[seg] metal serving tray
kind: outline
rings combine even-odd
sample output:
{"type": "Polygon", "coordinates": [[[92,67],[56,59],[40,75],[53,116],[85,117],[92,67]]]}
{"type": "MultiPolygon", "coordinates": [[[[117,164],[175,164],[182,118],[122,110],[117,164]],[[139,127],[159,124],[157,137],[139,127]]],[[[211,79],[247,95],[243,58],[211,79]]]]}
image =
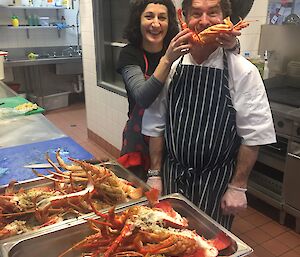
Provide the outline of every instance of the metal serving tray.
{"type": "MultiPolygon", "coordinates": [[[[144,182],[140,179],[123,167],[115,162],[111,162],[113,163],[105,166],[111,169],[117,176],[126,180],[133,183],[137,187],[141,187],[145,193],[147,191],[151,188],[144,182]]],[[[38,230],[28,232],[18,235],[12,236],[6,239],[0,240],[0,245],[4,242],[11,241],[20,240],[28,235],[29,236],[33,234],[39,233],[40,231],[43,233],[53,228],[58,227],[64,224],[68,224],[71,222],[77,221],[81,219],[86,219],[96,214],[92,213],[88,213],[90,214],[85,214],[79,217],[73,218],[51,225],[41,228],[38,230]]],[[[37,187],[46,186],[53,186],[53,182],[45,178],[36,178],[29,180],[23,181],[15,184],[15,190],[22,188],[26,190],[37,187]]],[[[144,200],[144,202],[147,198],[143,197],[138,200],[132,200],[128,202],[116,205],[116,209],[122,208],[126,206],[130,205],[138,201],[144,200]]],[[[7,185],[0,186],[0,194],[3,194],[7,185]]],[[[52,175],[48,176],[51,177],[52,175]]]]}
{"type": "MultiPolygon", "coordinates": [[[[6,242],[2,244],[0,249],[3,257],[39,257],[46,254],[49,257],[56,257],[63,252],[84,238],[91,233],[91,231],[86,220],[81,219],[76,222],[70,222],[59,227],[53,228],[45,233],[41,233],[29,236],[17,241],[6,242]]],[[[206,238],[213,238],[218,233],[222,231],[226,233],[231,239],[232,245],[227,249],[220,252],[220,256],[237,257],[249,255],[253,250],[247,245],[234,235],[201,211],[183,196],[179,194],[172,194],[159,198],[164,199],[169,201],[175,210],[188,219],[190,227],[196,230],[198,234],[202,235],[206,238]]],[[[68,257],[78,257],[82,255],[79,251],[73,251],[68,254],[68,257]]],[[[147,204],[147,200],[141,200],[133,205],[143,205],[147,204]]],[[[118,213],[129,207],[128,205],[118,209],[118,213]]]]}

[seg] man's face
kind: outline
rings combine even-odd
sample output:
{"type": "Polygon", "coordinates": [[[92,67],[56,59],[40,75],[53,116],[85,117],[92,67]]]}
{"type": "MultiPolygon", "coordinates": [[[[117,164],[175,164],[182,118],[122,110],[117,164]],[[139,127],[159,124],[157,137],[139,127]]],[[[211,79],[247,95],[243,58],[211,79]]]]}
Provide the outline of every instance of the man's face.
{"type": "Polygon", "coordinates": [[[200,32],[209,27],[216,24],[223,23],[223,15],[220,4],[220,0],[193,0],[192,3],[191,7],[188,11],[187,17],[188,23],[189,28],[199,33],[200,32]]]}

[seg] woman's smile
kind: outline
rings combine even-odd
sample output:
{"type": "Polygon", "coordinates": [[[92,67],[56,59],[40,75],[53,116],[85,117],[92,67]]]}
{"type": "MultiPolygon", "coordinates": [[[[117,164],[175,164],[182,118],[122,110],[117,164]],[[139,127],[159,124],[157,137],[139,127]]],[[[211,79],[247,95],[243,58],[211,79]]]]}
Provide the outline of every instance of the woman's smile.
{"type": "Polygon", "coordinates": [[[163,42],[168,30],[168,11],[166,6],[161,4],[156,4],[150,3],[152,4],[148,4],[141,16],[141,33],[143,37],[143,47],[146,51],[151,52],[157,52],[162,50],[163,46],[163,42]]]}

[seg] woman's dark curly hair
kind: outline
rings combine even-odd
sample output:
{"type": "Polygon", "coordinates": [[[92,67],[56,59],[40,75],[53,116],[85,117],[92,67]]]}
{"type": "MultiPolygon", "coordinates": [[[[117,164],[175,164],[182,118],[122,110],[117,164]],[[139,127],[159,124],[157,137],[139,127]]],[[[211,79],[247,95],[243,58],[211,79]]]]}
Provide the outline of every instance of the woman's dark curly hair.
{"type": "MultiPolygon", "coordinates": [[[[220,0],[220,4],[223,15],[224,18],[231,15],[232,11],[231,6],[231,1],[229,0],[220,0]]],[[[187,16],[190,6],[191,8],[192,2],[194,0],[183,0],[182,5],[183,12],[185,16],[187,16]]]]}
{"type": "Polygon", "coordinates": [[[141,47],[143,38],[140,30],[141,16],[148,4],[152,3],[155,4],[160,4],[166,6],[168,10],[168,30],[166,35],[164,39],[164,48],[167,48],[171,40],[179,31],[178,25],[176,17],[176,12],[175,7],[172,0],[130,0],[130,8],[129,19],[123,33],[123,37],[136,47],[141,47]]]}

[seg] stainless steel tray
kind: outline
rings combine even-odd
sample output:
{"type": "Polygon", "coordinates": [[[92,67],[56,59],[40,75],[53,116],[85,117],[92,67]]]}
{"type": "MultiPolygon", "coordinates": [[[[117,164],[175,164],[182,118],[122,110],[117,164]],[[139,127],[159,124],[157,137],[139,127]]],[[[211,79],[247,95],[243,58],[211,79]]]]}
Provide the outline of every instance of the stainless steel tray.
{"type": "MultiPolygon", "coordinates": [[[[88,224],[85,220],[81,219],[76,222],[70,222],[59,227],[53,228],[45,233],[41,233],[29,236],[21,240],[6,242],[1,245],[1,253],[3,257],[39,257],[45,255],[45,250],[47,257],[56,257],[91,233],[88,224]]],[[[183,196],[179,194],[173,194],[159,198],[168,200],[177,212],[188,219],[191,228],[195,229],[198,233],[206,238],[213,238],[218,233],[222,231],[226,233],[231,239],[232,243],[230,247],[224,251],[220,252],[220,256],[225,256],[236,257],[249,255],[253,250],[238,238],[213,220],[200,210],[183,196]]],[[[79,257],[81,253],[73,250],[68,256],[79,257]]],[[[147,204],[147,200],[142,200],[134,204],[136,205],[143,205],[147,204]]],[[[117,210],[122,211],[129,207],[129,205],[122,207],[117,210]]]]}
{"type": "MultiPolygon", "coordinates": [[[[150,188],[145,182],[140,179],[123,167],[117,163],[113,162],[111,164],[106,166],[112,170],[117,176],[126,180],[133,183],[137,187],[141,187],[146,193],[150,188]]],[[[29,235],[35,234],[40,232],[44,233],[50,229],[66,224],[68,225],[71,222],[77,221],[81,219],[85,219],[95,215],[94,213],[90,213],[81,216],[77,218],[73,218],[51,225],[41,228],[38,230],[28,232],[18,235],[12,236],[6,239],[0,240],[0,244],[3,242],[19,240],[29,235]]],[[[17,190],[21,188],[27,190],[31,188],[43,186],[52,186],[53,182],[45,178],[37,178],[29,180],[20,182],[15,184],[15,189],[17,190]]],[[[116,209],[122,208],[125,206],[131,205],[136,202],[142,200],[146,201],[146,197],[142,197],[141,199],[137,200],[132,200],[128,202],[116,205],[116,209]]],[[[0,186],[0,194],[3,194],[7,185],[0,186]]]]}

